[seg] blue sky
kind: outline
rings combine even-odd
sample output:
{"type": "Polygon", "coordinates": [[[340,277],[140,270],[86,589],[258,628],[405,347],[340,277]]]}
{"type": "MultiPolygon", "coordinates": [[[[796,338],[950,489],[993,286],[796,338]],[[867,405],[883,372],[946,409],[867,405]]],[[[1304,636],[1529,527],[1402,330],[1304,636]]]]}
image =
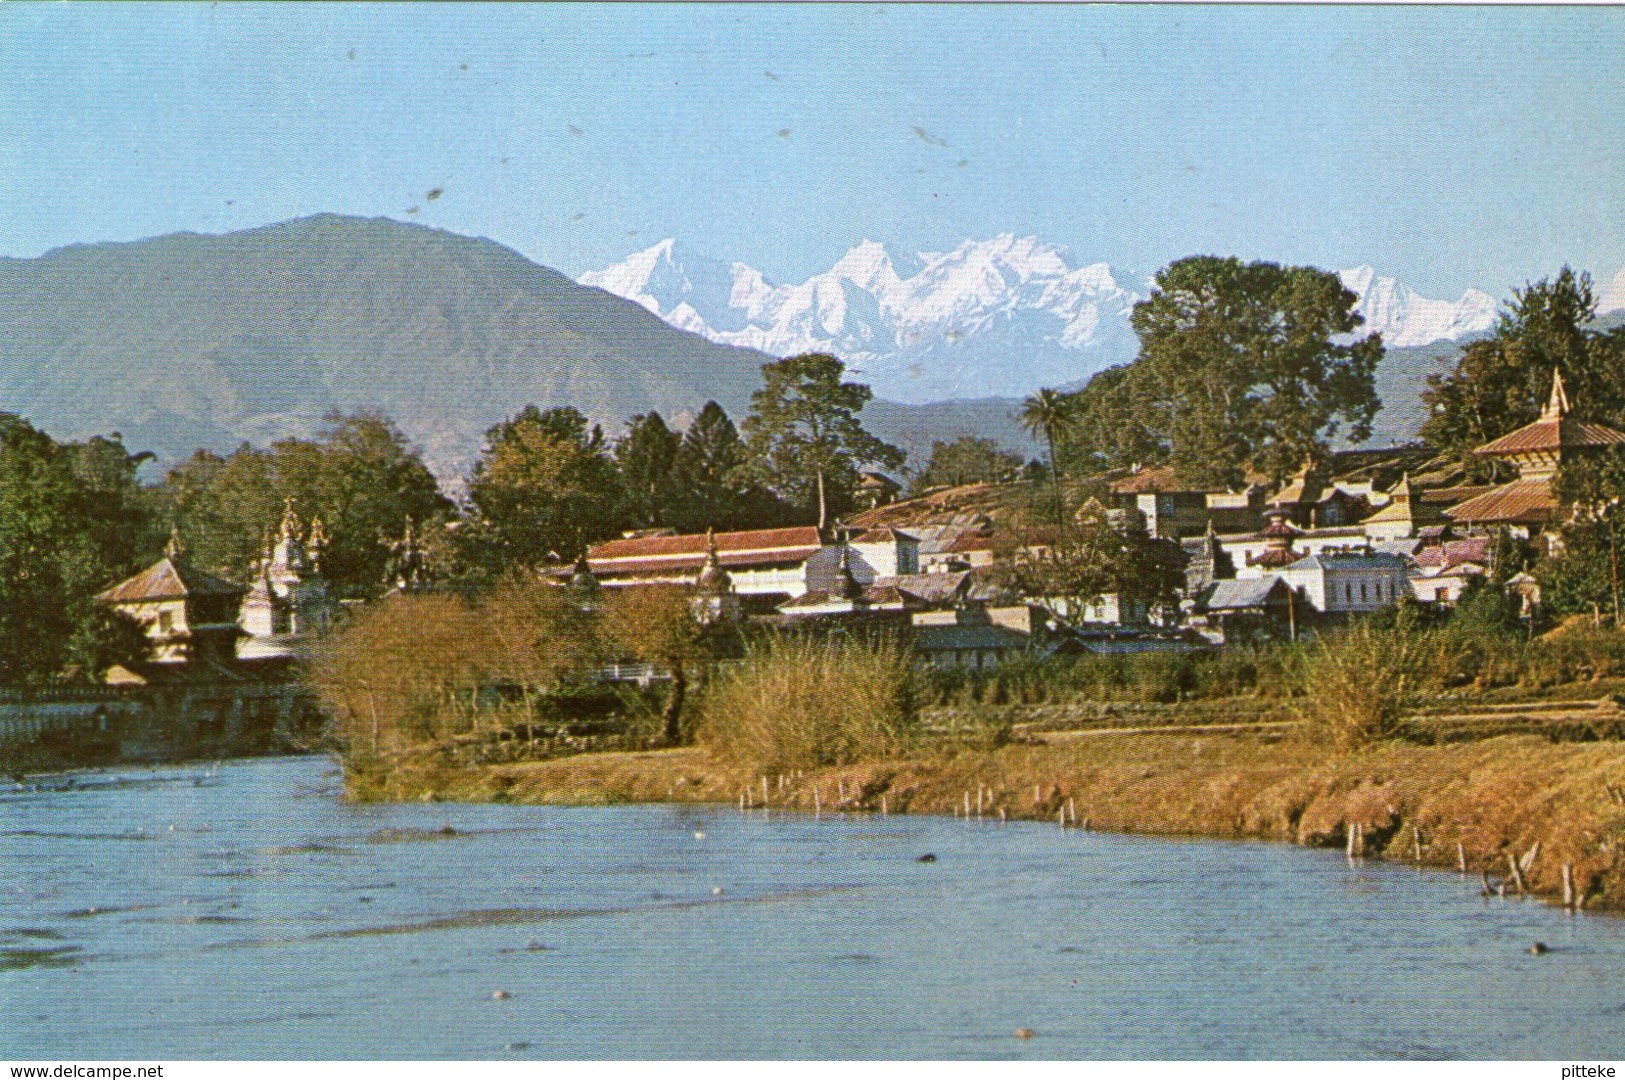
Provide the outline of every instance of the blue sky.
{"type": "Polygon", "coordinates": [[[67,243],[242,228],[321,211],[395,217],[493,238],[570,274],[603,266],[670,234],[711,255],[747,261],[779,280],[802,280],[866,237],[900,250],[934,250],[1001,232],[1037,235],[1078,255],[1145,272],[1198,251],[1340,267],[1369,262],[1432,295],[1455,296],[1470,285],[1495,293],[1569,263],[1607,280],[1625,263],[1625,12],[1618,8],[717,5],[446,6],[4,3],[0,20],[0,254],[28,257],[67,243]]]}

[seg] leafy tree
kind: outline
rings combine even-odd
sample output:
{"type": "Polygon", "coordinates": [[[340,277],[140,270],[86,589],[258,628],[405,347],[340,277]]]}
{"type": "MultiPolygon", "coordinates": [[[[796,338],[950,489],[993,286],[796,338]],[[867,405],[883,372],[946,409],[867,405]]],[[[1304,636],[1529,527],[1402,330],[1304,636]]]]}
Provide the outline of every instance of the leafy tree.
{"type": "Polygon", "coordinates": [[[1071,397],[1069,436],[1060,449],[1060,464],[1074,474],[1141,465],[1161,465],[1167,460],[1169,449],[1166,438],[1154,430],[1140,389],[1137,384],[1135,366],[1128,364],[1105,369],[1093,376],[1086,385],[1071,397]]]}
{"type": "Polygon", "coordinates": [[[1358,298],[1333,274],[1318,269],[1198,255],[1178,261],[1160,271],[1150,297],[1135,306],[1131,321],[1141,340],[1140,356],[1125,374],[1112,376],[1100,398],[1123,412],[1133,443],[1166,448],[1166,457],[1187,480],[1202,484],[1238,486],[1250,470],[1259,470],[1279,480],[1328,453],[1328,441],[1344,428],[1355,442],[1367,437],[1380,404],[1374,390],[1374,371],[1384,351],[1379,334],[1347,341],[1363,320],[1355,311],[1358,298]]]}
{"type": "Polygon", "coordinates": [[[60,674],[68,665],[77,665],[85,677],[95,677],[112,664],[136,658],[141,649],[131,650],[131,625],[114,618],[95,600],[96,594],[137,569],[145,521],[135,476],[143,457],[126,453],[117,437],[61,445],[14,414],[0,414],[0,684],[38,683],[60,674]]]}
{"type": "Polygon", "coordinates": [[[627,523],[640,528],[667,525],[678,493],[673,483],[676,458],[683,437],[672,431],[657,411],[632,417],[625,434],[614,445],[613,458],[620,475],[620,486],[624,498],[620,515],[627,523]]]}
{"type": "Polygon", "coordinates": [[[874,395],[866,385],[843,381],[844,364],[832,355],[811,353],[763,365],[765,386],[752,396],[752,410],[743,427],[748,456],[745,469],[790,504],[816,510],[818,527],[827,527],[833,513],[849,508],[860,467],[901,470],[905,459],[903,451],[880,440],[862,427],[857,415],[874,395]]]}
{"type": "Polygon", "coordinates": [[[620,656],[663,666],[670,674],[670,684],[662,714],[663,738],[668,745],[678,745],[683,739],[683,712],[693,671],[715,657],[715,631],[701,626],[693,615],[691,590],[677,586],[654,586],[608,590],[600,615],[602,631],[609,646],[620,656]]]}
{"type": "Polygon", "coordinates": [[[1542,603],[1557,614],[1609,610],[1619,624],[1624,583],[1621,563],[1625,550],[1625,452],[1615,448],[1603,454],[1566,463],[1557,477],[1555,490],[1565,514],[1561,547],[1537,563],[1536,576],[1542,581],[1542,603]]]}
{"type": "Polygon", "coordinates": [[[452,508],[414,448],[386,417],[372,413],[334,414],[315,440],[285,439],[261,450],[245,445],[227,457],[200,450],[168,474],[165,486],[171,508],[194,561],[240,581],[247,581],[291,499],[306,521],[319,516],[330,541],[323,555],[322,570],[341,596],[373,596],[383,587],[391,540],[403,534],[407,520],[422,522],[443,518],[452,508]]]}
{"type": "Polygon", "coordinates": [[[541,410],[529,405],[517,415],[489,430],[485,452],[474,468],[468,496],[479,517],[464,532],[468,555],[488,568],[534,567],[553,559],[570,559],[595,540],[614,535],[621,528],[619,478],[600,429],[571,407],[541,410]]]}
{"type": "Polygon", "coordinates": [[[1509,479],[1512,470],[1506,463],[1470,457],[1473,449],[1537,419],[1550,394],[1553,370],[1562,374],[1576,417],[1614,423],[1625,413],[1625,329],[1602,332],[1591,327],[1598,306],[1590,276],[1564,267],[1557,276],[1514,291],[1491,338],[1466,344],[1450,373],[1431,375],[1422,396],[1429,413],[1420,434],[1437,449],[1459,456],[1473,473],[1483,479],[1509,479]]]}
{"type": "Polygon", "coordinates": [[[1141,524],[1128,520],[1118,521],[1104,512],[1084,513],[1046,535],[1018,536],[996,565],[992,576],[1004,586],[1047,605],[1056,616],[1067,621],[1078,621],[1081,612],[1109,594],[1116,594],[1121,612],[1143,605],[1148,611],[1176,609],[1184,578],[1186,556],[1175,541],[1150,537],[1141,524]]]}
{"type": "Polygon", "coordinates": [[[931,456],[925,469],[915,478],[913,486],[917,491],[940,486],[959,486],[968,484],[1003,481],[1019,473],[1024,463],[1023,455],[1003,450],[991,439],[965,435],[952,442],[933,441],[931,456]]]}

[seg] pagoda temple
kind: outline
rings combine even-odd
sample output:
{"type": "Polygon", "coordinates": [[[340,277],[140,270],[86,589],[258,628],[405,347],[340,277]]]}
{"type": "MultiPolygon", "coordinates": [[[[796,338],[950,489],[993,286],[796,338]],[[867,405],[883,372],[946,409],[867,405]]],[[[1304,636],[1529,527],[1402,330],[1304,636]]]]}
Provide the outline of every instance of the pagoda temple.
{"type": "Polygon", "coordinates": [[[1519,471],[1516,479],[1447,509],[1444,513],[1457,522],[1472,525],[1504,525],[1529,536],[1558,521],[1560,506],[1551,482],[1562,465],[1578,456],[1625,443],[1625,434],[1608,426],[1579,420],[1572,416],[1560,373],[1554,371],[1551,395],[1538,420],[1475,449],[1475,455],[1506,460],[1519,471]]]}

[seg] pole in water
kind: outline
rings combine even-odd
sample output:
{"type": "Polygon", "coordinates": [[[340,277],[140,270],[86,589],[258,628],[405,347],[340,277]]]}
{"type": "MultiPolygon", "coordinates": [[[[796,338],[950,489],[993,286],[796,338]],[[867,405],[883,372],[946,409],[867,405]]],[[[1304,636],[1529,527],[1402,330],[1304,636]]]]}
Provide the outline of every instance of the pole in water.
{"type": "Polygon", "coordinates": [[[1349,860],[1353,860],[1356,856],[1356,849],[1355,834],[1356,826],[1351,822],[1346,823],[1346,856],[1349,860]]]}
{"type": "Polygon", "coordinates": [[[1042,804],[1041,788],[1039,784],[1035,783],[1034,788],[1034,804],[1036,807],[1042,804]]]}
{"type": "Polygon", "coordinates": [[[813,791],[815,810],[815,816],[821,816],[821,799],[818,786],[815,784],[813,791]]]}
{"type": "Polygon", "coordinates": [[[1528,894],[1526,884],[1517,856],[1509,851],[1508,861],[1514,883],[1520,895],[1528,894]]]}
{"type": "Polygon", "coordinates": [[[982,816],[984,807],[983,798],[983,791],[982,784],[978,783],[976,802],[976,812],[978,819],[982,816]]]}
{"type": "Polygon", "coordinates": [[[1001,823],[1007,821],[1005,808],[1000,807],[998,811],[999,819],[1001,823]]]}
{"type": "Polygon", "coordinates": [[[1077,824],[1077,818],[1075,808],[1075,803],[1073,798],[1069,797],[1067,801],[1066,807],[1069,821],[1073,824],[1077,824]]]}
{"type": "Polygon", "coordinates": [[[1422,838],[1419,827],[1413,824],[1413,848],[1415,861],[1419,864],[1422,862],[1423,853],[1422,848],[1422,838]]]}
{"type": "Polygon", "coordinates": [[[761,779],[763,805],[766,805],[769,800],[769,784],[768,777],[764,775],[761,779]]]}
{"type": "Polygon", "coordinates": [[[1563,907],[1570,912],[1576,910],[1573,868],[1572,863],[1564,862],[1561,867],[1563,898],[1563,907]]]}
{"type": "Polygon", "coordinates": [[[881,816],[888,816],[888,810],[887,797],[883,794],[880,801],[880,810],[881,816]]]}
{"type": "Polygon", "coordinates": [[[1066,827],[1066,816],[1064,807],[1058,811],[1057,818],[1058,822],[1063,829],[1066,827]]]}

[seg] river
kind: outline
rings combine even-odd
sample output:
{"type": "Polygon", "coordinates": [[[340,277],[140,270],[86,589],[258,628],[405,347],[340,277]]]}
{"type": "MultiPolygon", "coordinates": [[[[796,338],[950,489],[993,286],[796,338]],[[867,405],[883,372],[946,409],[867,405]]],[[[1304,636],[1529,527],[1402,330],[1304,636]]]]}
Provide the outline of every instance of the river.
{"type": "Polygon", "coordinates": [[[809,816],[668,805],[575,808],[429,804],[355,806],[343,802],[334,764],[319,758],[277,758],[194,766],[80,772],[0,785],[0,1058],[49,1060],[238,1058],[1625,1058],[1625,918],[1565,914],[1536,902],[1482,899],[1473,880],[1280,845],[1119,837],[1034,824],[918,817],[809,816]]]}

